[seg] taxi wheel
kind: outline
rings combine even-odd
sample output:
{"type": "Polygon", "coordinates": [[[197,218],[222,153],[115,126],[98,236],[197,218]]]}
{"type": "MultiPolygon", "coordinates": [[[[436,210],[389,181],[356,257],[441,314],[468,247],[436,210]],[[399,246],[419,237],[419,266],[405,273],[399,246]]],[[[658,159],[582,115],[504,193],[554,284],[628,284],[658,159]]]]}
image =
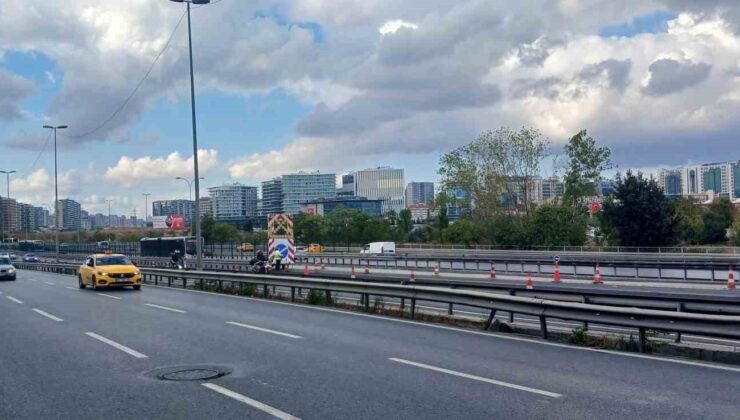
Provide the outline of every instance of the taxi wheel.
{"type": "Polygon", "coordinates": [[[96,284],[96,280],[94,276],[93,276],[91,280],[92,285],[92,289],[95,290],[99,289],[98,288],[96,284]]]}
{"type": "Polygon", "coordinates": [[[80,289],[85,289],[86,287],[82,280],[82,276],[80,274],[78,277],[78,285],[80,289]]]}
{"type": "Polygon", "coordinates": [[[140,290],[141,288],[141,286],[139,285],[135,285],[134,287],[133,285],[133,290],[140,290]]]}

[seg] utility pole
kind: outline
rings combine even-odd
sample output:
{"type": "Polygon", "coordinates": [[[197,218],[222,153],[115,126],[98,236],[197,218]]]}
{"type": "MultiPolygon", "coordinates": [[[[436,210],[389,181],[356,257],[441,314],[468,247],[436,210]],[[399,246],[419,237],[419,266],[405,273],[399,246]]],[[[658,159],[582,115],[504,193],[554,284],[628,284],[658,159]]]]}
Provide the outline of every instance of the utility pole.
{"type": "Polygon", "coordinates": [[[69,128],[67,125],[52,126],[50,125],[44,125],[43,128],[49,129],[53,130],[54,136],[54,168],[55,190],[55,211],[54,215],[55,219],[55,252],[57,263],[59,260],[59,232],[60,228],[59,213],[58,182],[57,147],[57,130],[69,128]]]}

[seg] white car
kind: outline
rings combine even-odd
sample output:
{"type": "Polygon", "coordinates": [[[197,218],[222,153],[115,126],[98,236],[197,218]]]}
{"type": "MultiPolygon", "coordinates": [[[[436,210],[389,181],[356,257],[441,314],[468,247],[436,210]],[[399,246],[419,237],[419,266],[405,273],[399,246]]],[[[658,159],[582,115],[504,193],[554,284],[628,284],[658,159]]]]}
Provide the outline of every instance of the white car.
{"type": "Polygon", "coordinates": [[[16,269],[12,264],[10,258],[7,256],[0,256],[0,280],[7,280],[16,281],[16,269]]]}

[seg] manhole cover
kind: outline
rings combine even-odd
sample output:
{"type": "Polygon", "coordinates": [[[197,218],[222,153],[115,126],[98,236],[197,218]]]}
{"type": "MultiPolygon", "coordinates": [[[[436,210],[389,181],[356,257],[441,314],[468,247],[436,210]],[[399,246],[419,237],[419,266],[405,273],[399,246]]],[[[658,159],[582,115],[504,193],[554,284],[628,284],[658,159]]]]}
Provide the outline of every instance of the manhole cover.
{"type": "Polygon", "coordinates": [[[162,373],[157,375],[158,379],[173,381],[185,381],[208,380],[215,379],[224,376],[229,372],[211,369],[180,369],[162,373]]]}

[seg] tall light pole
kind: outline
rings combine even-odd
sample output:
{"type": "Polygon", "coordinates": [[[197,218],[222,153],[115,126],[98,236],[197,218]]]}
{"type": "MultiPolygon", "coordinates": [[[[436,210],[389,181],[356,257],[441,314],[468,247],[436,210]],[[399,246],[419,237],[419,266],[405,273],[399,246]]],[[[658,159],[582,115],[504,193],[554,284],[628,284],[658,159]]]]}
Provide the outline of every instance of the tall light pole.
{"type": "Polygon", "coordinates": [[[105,201],[108,205],[108,226],[110,230],[112,228],[111,209],[111,203],[115,200],[110,199],[106,199],[105,201]]]}
{"type": "Polygon", "coordinates": [[[10,198],[10,174],[13,174],[17,172],[14,170],[8,171],[0,170],[0,173],[6,174],[7,189],[7,193],[6,198],[10,198]]]}
{"type": "Polygon", "coordinates": [[[191,4],[202,5],[210,3],[210,0],[171,0],[171,1],[180,3],[184,2],[187,3],[188,30],[189,52],[190,81],[191,93],[192,130],[193,134],[193,154],[194,176],[196,195],[195,215],[196,229],[196,267],[199,271],[202,267],[202,252],[201,229],[201,225],[199,205],[199,180],[197,135],[196,112],[194,85],[193,58],[192,43],[191,18],[190,12],[191,4]]]}
{"type": "Polygon", "coordinates": [[[44,125],[43,128],[49,129],[53,130],[54,134],[54,165],[55,199],[54,211],[55,221],[55,251],[57,262],[59,259],[59,232],[60,228],[59,224],[59,210],[58,187],[58,176],[57,153],[57,131],[60,129],[65,129],[69,127],[66,125],[57,125],[59,126],[44,125]]]}
{"type": "MultiPolygon", "coordinates": [[[[192,184],[195,182],[196,186],[197,189],[198,185],[198,184],[195,180],[191,181],[185,178],[181,177],[177,177],[174,179],[178,180],[182,180],[184,181],[188,184],[189,190],[189,200],[192,201],[192,184]]],[[[200,180],[206,179],[203,177],[199,177],[200,180]]],[[[198,198],[198,194],[196,192],[196,199],[198,198]]]]}
{"type": "Polygon", "coordinates": [[[142,193],[142,194],[145,198],[145,228],[148,227],[148,199],[150,195],[151,197],[151,193],[142,193]]]}

